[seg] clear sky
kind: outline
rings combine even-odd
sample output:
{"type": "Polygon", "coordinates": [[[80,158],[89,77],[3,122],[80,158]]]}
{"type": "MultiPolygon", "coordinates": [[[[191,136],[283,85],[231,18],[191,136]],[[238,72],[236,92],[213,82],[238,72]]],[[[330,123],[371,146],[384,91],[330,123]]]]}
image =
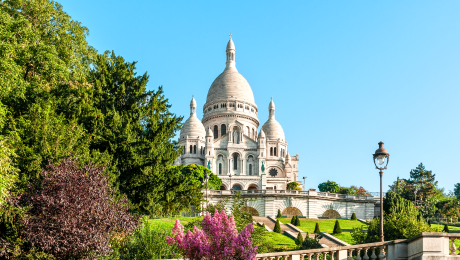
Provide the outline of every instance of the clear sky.
{"type": "Polygon", "coordinates": [[[193,93],[199,106],[198,117],[202,118],[202,109],[210,84],[225,68],[225,48],[231,32],[236,48],[236,66],[252,87],[259,110],[260,127],[268,118],[268,104],[272,95],[276,106],[276,117],[284,129],[290,154],[300,156],[300,178],[307,176],[307,188],[316,188],[320,182],[331,180],[343,186],[358,185],[372,191],[379,191],[378,170],[374,169],[372,155],[378,147],[378,142],[383,141],[390,154],[388,169],[384,173],[384,190],[398,177],[408,178],[410,170],[422,162],[435,173],[440,186],[449,191],[460,181],[460,125],[459,121],[460,103],[460,1],[408,1],[306,1],[154,1],[60,0],[64,10],[91,30],[87,41],[101,53],[111,49],[129,61],[137,61],[138,73],[149,72],[148,89],[156,89],[162,84],[174,113],[188,117],[190,101],[193,93]]]}

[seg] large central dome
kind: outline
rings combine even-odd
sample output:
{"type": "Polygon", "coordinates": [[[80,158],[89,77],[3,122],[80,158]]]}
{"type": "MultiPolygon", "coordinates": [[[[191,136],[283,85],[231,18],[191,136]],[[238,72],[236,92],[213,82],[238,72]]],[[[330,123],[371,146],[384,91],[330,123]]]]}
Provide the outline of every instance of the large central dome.
{"type": "Polygon", "coordinates": [[[252,90],[249,84],[245,78],[234,68],[226,68],[214,81],[209,89],[206,102],[208,103],[214,101],[231,99],[231,98],[250,102],[255,104],[254,97],[252,90]]]}
{"type": "Polygon", "coordinates": [[[245,78],[238,72],[235,66],[235,48],[232,39],[230,39],[227,45],[227,50],[226,48],[227,56],[226,67],[224,71],[215,79],[210,88],[208,92],[206,103],[222,100],[233,99],[250,102],[250,103],[255,104],[254,96],[251,88],[249,84],[245,78]]]}

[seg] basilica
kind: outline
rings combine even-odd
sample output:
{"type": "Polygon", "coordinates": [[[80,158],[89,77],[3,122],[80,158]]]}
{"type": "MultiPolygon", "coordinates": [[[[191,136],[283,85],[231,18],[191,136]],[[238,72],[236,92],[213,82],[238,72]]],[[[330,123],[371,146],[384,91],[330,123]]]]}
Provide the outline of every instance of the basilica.
{"type": "Polygon", "coordinates": [[[195,164],[205,166],[221,178],[223,183],[221,190],[286,190],[287,183],[298,182],[298,171],[299,155],[291,156],[288,151],[288,144],[282,127],[275,118],[275,104],[272,98],[268,105],[269,115],[268,119],[259,130],[258,110],[251,87],[247,81],[238,71],[235,64],[235,46],[231,37],[226,48],[226,65],[224,71],[214,80],[208,91],[206,102],[203,107],[203,117],[201,121],[197,118],[196,112],[197,104],[193,96],[190,105],[190,117],[186,120],[180,133],[179,142],[183,149],[182,154],[174,163],[184,165],[195,164]]]}

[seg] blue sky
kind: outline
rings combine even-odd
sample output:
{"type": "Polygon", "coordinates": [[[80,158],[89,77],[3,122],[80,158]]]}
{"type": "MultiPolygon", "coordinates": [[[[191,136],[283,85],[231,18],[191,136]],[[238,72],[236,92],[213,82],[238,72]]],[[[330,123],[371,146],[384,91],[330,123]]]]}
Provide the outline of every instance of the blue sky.
{"type": "Polygon", "coordinates": [[[210,84],[225,68],[225,49],[229,33],[232,33],[236,48],[236,66],[252,87],[259,110],[260,127],[268,118],[268,104],[272,95],[276,106],[276,118],[284,128],[290,154],[300,156],[300,178],[307,176],[307,188],[316,188],[320,182],[331,180],[343,186],[358,185],[372,191],[379,191],[378,171],[373,168],[372,155],[378,147],[378,142],[383,141],[390,154],[388,169],[384,173],[384,190],[398,177],[408,178],[410,170],[422,162],[435,173],[440,186],[449,191],[460,181],[459,101],[460,93],[460,1],[305,1],[143,1],[61,0],[64,10],[90,30],[88,40],[100,53],[111,49],[129,61],[136,61],[139,75],[147,71],[150,76],[148,89],[156,89],[162,85],[174,113],[188,117],[190,97],[194,94],[199,107],[198,118],[202,118],[202,109],[210,84]]]}

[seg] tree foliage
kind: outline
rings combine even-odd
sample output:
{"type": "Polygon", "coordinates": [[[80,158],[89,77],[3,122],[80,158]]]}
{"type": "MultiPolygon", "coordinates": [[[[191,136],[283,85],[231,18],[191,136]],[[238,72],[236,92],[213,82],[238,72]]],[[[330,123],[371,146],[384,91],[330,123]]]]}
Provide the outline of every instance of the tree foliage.
{"type": "Polygon", "coordinates": [[[279,220],[277,220],[275,224],[274,230],[273,231],[277,233],[281,233],[281,229],[279,220]]]}
{"type": "Polygon", "coordinates": [[[290,182],[288,183],[287,184],[287,190],[296,190],[300,191],[302,189],[298,186],[300,186],[298,182],[290,182]]]}
{"type": "Polygon", "coordinates": [[[342,232],[339,221],[337,220],[336,219],[333,230],[333,234],[341,234],[342,232]]]}
{"type": "Polygon", "coordinates": [[[458,199],[460,200],[460,183],[456,183],[455,185],[454,183],[454,194],[457,198],[458,199]]]}
{"type": "Polygon", "coordinates": [[[314,233],[320,233],[321,232],[320,229],[319,224],[317,221],[315,225],[314,233]]]}
{"type": "Polygon", "coordinates": [[[27,208],[26,216],[22,219],[21,235],[34,247],[57,258],[79,258],[100,255],[107,255],[111,253],[110,242],[111,235],[115,233],[130,233],[137,227],[138,220],[128,213],[128,207],[126,198],[115,202],[106,177],[103,173],[103,167],[92,165],[87,165],[83,169],[79,167],[75,159],[66,159],[58,165],[50,164],[42,173],[43,178],[42,182],[29,185],[28,191],[11,199],[21,208],[27,208]]]}
{"type": "Polygon", "coordinates": [[[340,191],[340,186],[335,182],[327,180],[329,181],[321,183],[318,185],[318,189],[322,192],[326,192],[337,193],[340,191]]]}
{"type": "Polygon", "coordinates": [[[351,215],[351,220],[357,220],[357,217],[355,213],[353,211],[352,217],[351,215]]]}
{"type": "Polygon", "coordinates": [[[277,214],[276,218],[278,218],[282,217],[280,209],[279,208],[277,214]]]}
{"type": "MultiPolygon", "coordinates": [[[[296,240],[296,244],[297,246],[301,246],[302,245],[304,240],[301,232],[298,232],[297,238],[296,240]]],[[[308,237],[308,234],[307,235],[308,237]]]]}

